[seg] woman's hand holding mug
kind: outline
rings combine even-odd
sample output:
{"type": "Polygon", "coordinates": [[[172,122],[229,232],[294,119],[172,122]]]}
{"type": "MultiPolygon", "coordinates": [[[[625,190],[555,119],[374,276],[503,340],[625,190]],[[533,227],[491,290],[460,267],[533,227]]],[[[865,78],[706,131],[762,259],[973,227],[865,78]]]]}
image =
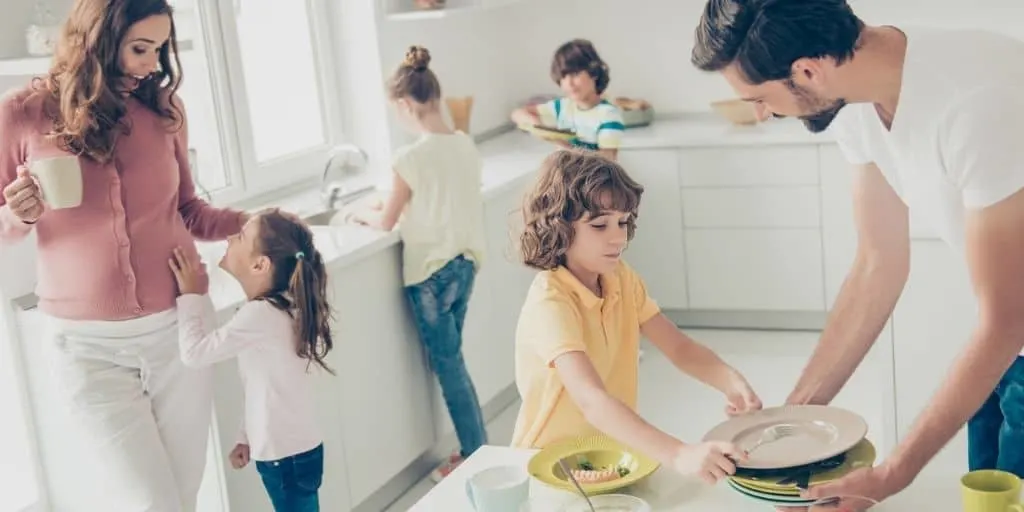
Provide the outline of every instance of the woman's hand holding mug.
{"type": "Polygon", "coordinates": [[[44,212],[44,205],[41,190],[36,180],[30,175],[27,167],[19,166],[17,170],[17,178],[3,189],[3,194],[6,204],[19,219],[26,223],[35,223],[44,212]]]}

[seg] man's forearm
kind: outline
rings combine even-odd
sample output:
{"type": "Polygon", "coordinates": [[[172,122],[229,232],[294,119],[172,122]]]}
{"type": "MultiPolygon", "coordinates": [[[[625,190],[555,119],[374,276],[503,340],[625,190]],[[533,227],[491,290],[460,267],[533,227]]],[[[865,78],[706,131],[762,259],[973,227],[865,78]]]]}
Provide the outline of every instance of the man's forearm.
{"type": "Polygon", "coordinates": [[[1022,344],[1016,340],[1024,340],[1024,332],[1009,332],[1005,329],[997,330],[978,329],[971,341],[951,368],[947,378],[919,417],[906,437],[896,448],[887,465],[895,471],[894,476],[903,480],[904,485],[908,484],[976,412],[990,395],[1003,375],[1015,360],[1021,349],[1022,344]]]}
{"type": "Polygon", "coordinates": [[[794,390],[787,399],[787,403],[810,404],[827,404],[833,399],[861,362],[877,338],[891,314],[906,282],[907,271],[899,266],[882,266],[863,261],[857,261],[851,273],[843,284],[834,306],[829,314],[820,340],[804,370],[794,390]]]}

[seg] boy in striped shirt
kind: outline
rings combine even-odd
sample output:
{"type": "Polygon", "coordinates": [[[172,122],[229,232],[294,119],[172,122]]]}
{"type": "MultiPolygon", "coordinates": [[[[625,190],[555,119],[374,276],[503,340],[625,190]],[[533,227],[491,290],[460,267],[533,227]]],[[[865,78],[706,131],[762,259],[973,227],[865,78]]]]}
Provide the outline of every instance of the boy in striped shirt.
{"type": "Polygon", "coordinates": [[[512,119],[518,124],[538,125],[573,131],[576,136],[563,145],[593,150],[610,159],[616,158],[624,128],[621,112],[618,107],[602,98],[610,79],[608,66],[600,57],[591,42],[583,39],[575,39],[564,44],[556,50],[551,66],[551,77],[566,95],[542,104],[526,106],[513,112],[512,119]]]}

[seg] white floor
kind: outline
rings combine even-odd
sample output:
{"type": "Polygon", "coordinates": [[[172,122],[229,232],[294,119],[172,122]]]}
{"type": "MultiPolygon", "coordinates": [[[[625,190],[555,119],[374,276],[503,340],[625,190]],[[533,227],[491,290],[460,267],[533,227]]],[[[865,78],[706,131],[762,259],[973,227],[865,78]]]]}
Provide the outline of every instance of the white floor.
{"type": "MultiPolygon", "coordinates": [[[[767,406],[780,405],[797,379],[819,336],[814,332],[692,330],[688,334],[715,350],[720,356],[743,373],[767,406]]],[[[642,416],[654,425],[687,442],[698,441],[705,432],[724,419],[724,401],[719,392],[706,387],[678,371],[654,347],[647,347],[641,366],[639,409],[642,416]]],[[[833,403],[863,415],[869,424],[869,436],[877,445],[881,445],[882,413],[883,403],[879,376],[881,370],[869,357],[833,403]]],[[[517,403],[504,412],[489,425],[490,443],[497,445],[509,444],[518,407],[517,403]]],[[[428,479],[415,486],[386,512],[402,512],[408,509],[431,489],[433,483],[428,479]]],[[[879,446],[884,454],[885,446],[879,446]]]]}

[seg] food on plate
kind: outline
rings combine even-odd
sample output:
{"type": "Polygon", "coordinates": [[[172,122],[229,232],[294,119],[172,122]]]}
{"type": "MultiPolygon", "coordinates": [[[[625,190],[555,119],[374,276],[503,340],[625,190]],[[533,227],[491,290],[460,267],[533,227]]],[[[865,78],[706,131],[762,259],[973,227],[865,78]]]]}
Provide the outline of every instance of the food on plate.
{"type": "Polygon", "coordinates": [[[592,463],[585,460],[580,463],[578,468],[571,470],[573,476],[580,484],[587,483],[592,484],[612,481],[627,476],[630,472],[628,468],[619,465],[606,467],[599,469],[595,469],[592,463]]]}

